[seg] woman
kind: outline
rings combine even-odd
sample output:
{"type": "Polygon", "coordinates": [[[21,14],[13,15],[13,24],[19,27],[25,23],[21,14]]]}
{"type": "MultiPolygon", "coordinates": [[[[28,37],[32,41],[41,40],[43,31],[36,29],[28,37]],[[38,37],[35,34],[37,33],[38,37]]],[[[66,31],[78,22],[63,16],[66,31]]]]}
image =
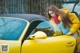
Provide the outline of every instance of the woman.
{"type": "MultiPolygon", "coordinates": [[[[75,14],[73,13],[69,13],[69,10],[65,8],[61,9],[58,9],[56,6],[52,5],[48,8],[48,18],[50,21],[52,23],[58,27],[59,28],[59,32],[60,31],[64,34],[69,35],[74,34],[78,34],[76,33],[79,27],[79,20],[75,14]]],[[[55,31],[55,30],[54,29],[54,31],[55,31]]],[[[57,31],[57,30],[56,29],[56,31],[57,31]]]]}
{"type": "MultiPolygon", "coordinates": [[[[70,13],[68,9],[64,8],[60,9],[59,10],[56,6],[52,5],[48,8],[48,18],[53,25],[54,23],[54,28],[56,29],[57,27],[59,32],[60,31],[64,34],[69,35],[73,35],[74,37],[75,38],[76,38],[78,42],[77,41],[77,45],[76,49],[77,47],[77,52],[80,52],[80,49],[79,51],[80,48],[79,49],[80,44],[79,45],[80,39],[79,41],[80,36],[78,36],[80,33],[80,31],[78,30],[79,28],[80,23],[79,20],[75,14],[76,13],[70,13]],[[79,33],[76,32],[78,31],[79,33]],[[55,26],[56,26],[56,27],[55,28],[55,26]]],[[[54,36],[56,34],[61,35],[61,33],[55,33],[54,36]]],[[[58,30],[53,30],[56,32],[58,30]]],[[[75,53],[76,53],[76,52],[75,51],[75,53]]]]}

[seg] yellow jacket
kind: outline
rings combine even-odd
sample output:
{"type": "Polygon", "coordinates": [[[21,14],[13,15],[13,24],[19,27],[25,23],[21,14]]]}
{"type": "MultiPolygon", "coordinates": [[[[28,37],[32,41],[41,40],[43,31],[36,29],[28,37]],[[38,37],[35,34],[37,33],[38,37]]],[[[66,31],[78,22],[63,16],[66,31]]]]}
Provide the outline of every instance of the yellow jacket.
{"type": "MultiPolygon", "coordinates": [[[[80,23],[78,17],[74,14],[76,13],[70,13],[68,9],[66,8],[61,8],[63,9],[59,9],[61,10],[68,14],[69,16],[69,18],[73,24],[70,25],[70,32],[73,34],[78,30],[79,26],[80,23]]],[[[61,20],[61,18],[62,17],[58,16],[58,19],[61,20]]],[[[51,21],[53,19],[52,17],[51,21]]]]}

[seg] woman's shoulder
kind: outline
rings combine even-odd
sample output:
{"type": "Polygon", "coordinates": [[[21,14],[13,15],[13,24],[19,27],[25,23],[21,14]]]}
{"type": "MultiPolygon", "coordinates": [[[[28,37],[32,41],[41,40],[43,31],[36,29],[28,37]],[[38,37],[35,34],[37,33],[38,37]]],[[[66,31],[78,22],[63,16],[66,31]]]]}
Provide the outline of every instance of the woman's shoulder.
{"type": "Polygon", "coordinates": [[[74,19],[74,18],[78,18],[76,14],[74,13],[69,13],[69,18],[74,19]]]}
{"type": "Polygon", "coordinates": [[[78,23],[79,21],[78,16],[74,13],[69,13],[69,19],[74,23],[78,23]]]}

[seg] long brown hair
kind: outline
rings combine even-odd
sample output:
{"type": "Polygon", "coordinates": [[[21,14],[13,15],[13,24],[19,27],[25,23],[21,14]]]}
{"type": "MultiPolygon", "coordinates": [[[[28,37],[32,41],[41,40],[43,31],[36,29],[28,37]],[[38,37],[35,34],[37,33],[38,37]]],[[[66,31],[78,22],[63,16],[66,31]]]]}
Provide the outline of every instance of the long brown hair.
{"type": "Polygon", "coordinates": [[[64,28],[70,27],[70,23],[71,25],[72,23],[69,18],[69,15],[65,14],[60,17],[62,17],[62,21],[64,28]]]}
{"type": "Polygon", "coordinates": [[[47,10],[47,18],[50,19],[51,19],[51,14],[50,16],[49,11],[53,11],[57,16],[59,12],[59,10],[56,6],[52,5],[48,7],[47,10]]]}
{"type": "MultiPolygon", "coordinates": [[[[60,15],[62,19],[62,21],[64,28],[70,27],[70,23],[71,25],[72,23],[69,18],[69,14],[64,13],[64,12],[59,9],[54,5],[50,5],[52,6],[48,7],[47,11],[50,12],[48,11],[53,11],[56,15],[60,15]]],[[[49,13],[47,13],[48,20],[49,19],[51,19],[51,17],[49,13]]]]}

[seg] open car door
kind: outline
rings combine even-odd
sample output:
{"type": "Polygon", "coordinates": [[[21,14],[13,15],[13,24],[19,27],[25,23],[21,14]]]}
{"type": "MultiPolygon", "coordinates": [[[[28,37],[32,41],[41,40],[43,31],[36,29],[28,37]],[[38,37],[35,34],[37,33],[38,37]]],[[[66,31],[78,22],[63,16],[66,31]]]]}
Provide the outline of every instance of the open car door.
{"type": "Polygon", "coordinates": [[[20,53],[21,45],[22,40],[25,34],[25,33],[27,30],[29,24],[28,21],[23,20],[21,19],[9,17],[0,17],[0,53],[20,53]]]}
{"type": "MultiPolygon", "coordinates": [[[[22,46],[22,53],[73,53],[76,45],[76,41],[74,37],[70,36],[63,35],[59,36],[50,36],[44,39],[40,38],[42,39],[37,39],[35,38],[31,40],[29,39],[30,40],[25,40],[22,46]]],[[[37,27],[38,28],[42,28],[43,26],[43,28],[47,26],[51,26],[52,27],[49,22],[44,22],[40,23],[37,27]]],[[[35,32],[35,31],[34,29],[30,35],[34,34],[35,32]]],[[[51,28],[51,30],[52,30],[52,29],[51,28]]],[[[41,34],[41,33],[40,32],[40,34],[41,34]]],[[[38,33],[38,35],[39,35],[39,34],[38,33]]],[[[29,37],[30,37],[30,36],[29,35],[29,37]]]]}

